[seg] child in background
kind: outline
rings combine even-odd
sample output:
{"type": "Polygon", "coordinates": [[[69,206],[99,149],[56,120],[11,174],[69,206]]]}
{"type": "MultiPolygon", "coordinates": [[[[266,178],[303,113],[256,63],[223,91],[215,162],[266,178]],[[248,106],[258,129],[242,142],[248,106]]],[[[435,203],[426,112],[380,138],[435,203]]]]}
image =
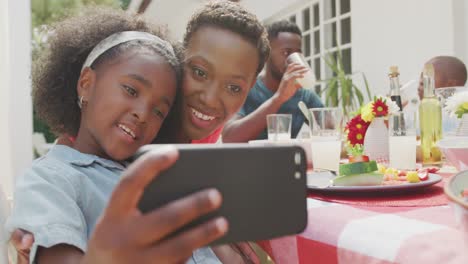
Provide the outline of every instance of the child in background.
{"type": "Polygon", "coordinates": [[[76,135],[72,146],[56,145],[43,157],[33,162],[32,166],[16,183],[14,208],[6,226],[10,232],[18,228],[34,234],[34,242],[30,255],[30,262],[45,263],[167,263],[180,262],[190,257],[192,251],[216,239],[227,231],[226,219],[218,218],[179,235],[168,239],[167,235],[186,223],[221,206],[221,197],[216,190],[207,190],[182,199],[143,216],[136,207],[144,187],[157,173],[173,164],[177,158],[177,152],[172,148],[150,154],[127,168],[125,162],[140,146],[150,143],[155,137],[174,103],[179,77],[179,61],[171,44],[164,40],[160,29],[138,18],[117,10],[95,8],[83,10],[82,15],[64,20],[53,28],[49,52],[44,54],[35,67],[33,77],[35,109],[55,133],[76,135]]]}

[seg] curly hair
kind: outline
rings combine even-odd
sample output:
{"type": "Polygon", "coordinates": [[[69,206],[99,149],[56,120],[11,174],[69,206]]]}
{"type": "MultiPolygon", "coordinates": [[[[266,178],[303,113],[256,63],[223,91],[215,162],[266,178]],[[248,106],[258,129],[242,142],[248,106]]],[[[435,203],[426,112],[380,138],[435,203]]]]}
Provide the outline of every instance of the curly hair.
{"type": "MultiPolygon", "coordinates": [[[[151,33],[165,40],[167,31],[165,28],[150,23],[137,16],[116,9],[93,6],[85,8],[79,15],[69,17],[51,26],[51,32],[48,42],[48,49],[41,53],[39,59],[34,62],[32,71],[33,99],[35,110],[39,117],[46,122],[54,133],[58,135],[62,134],[77,135],[80,124],[81,112],[77,104],[77,84],[83,64],[91,50],[102,40],[115,33],[125,31],[138,31],[151,33]]],[[[148,41],[136,40],[123,43],[108,50],[98,57],[90,67],[95,68],[101,64],[115,58],[130,49],[144,49],[163,56],[175,71],[179,83],[181,76],[181,67],[180,63],[181,53],[180,48],[174,48],[177,57],[171,56],[156,44],[148,41]]]]}
{"type": "Polygon", "coordinates": [[[204,7],[197,11],[191,18],[188,23],[183,42],[183,46],[187,47],[190,39],[198,29],[204,26],[214,26],[231,31],[240,35],[246,40],[257,48],[259,57],[259,64],[257,70],[257,74],[262,70],[266,60],[267,60],[270,52],[270,47],[265,28],[260,22],[255,15],[251,13],[237,3],[229,1],[216,1],[207,3],[204,7]]]}
{"type": "Polygon", "coordinates": [[[294,23],[287,20],[281,20],[272,23],[266,26],[269,40],[271,40],[277,37],[279,33],[284,32],[294,33],[300,35],[298,36],[302,36],[302,33],[299,27],[294,23]]]}

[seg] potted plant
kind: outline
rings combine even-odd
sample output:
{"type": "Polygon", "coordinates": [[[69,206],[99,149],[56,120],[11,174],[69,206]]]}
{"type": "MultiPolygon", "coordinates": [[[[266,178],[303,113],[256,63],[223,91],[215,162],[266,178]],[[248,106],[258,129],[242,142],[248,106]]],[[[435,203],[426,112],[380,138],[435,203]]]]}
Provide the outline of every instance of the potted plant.
{"type": "Polygon", "coordinates": [[[341,107],[344,113],[352,113],[359,109],[365,100],[363,92],[356,85],[353,81],[352,77],[356,75],[361,75],[365,85],[365,91],[370,99],[371,95],[367,79],[364,73],[360,72],[356,72],[351,74],[346,73],[342,59],[341,50],[339,49],[335,52],[329,53],[325,56],[323,58],[326,64],[333,72],[333,77],[325,80],[326,86],[320,93],[320,95],[325,95],[325,105],[333,107],[341,107]]]}

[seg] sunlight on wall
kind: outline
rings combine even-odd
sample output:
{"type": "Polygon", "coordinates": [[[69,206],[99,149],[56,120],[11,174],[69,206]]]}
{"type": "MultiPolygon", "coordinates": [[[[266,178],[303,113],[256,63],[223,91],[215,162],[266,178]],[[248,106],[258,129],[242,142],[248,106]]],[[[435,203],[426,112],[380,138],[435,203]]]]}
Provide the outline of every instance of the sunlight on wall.
{"type": "Polygon", "coordinates": [[[30,74],[31,70],[31,60],[30,51],[31,47],[30,18],[30,0],[17,0],[15,1],[0,1],[0,16],[1,21],[0,32],[1,40],[0,83],[0,131],[0,157],[1,163],[0,182],[8,196],[12,195],[13,178],[22,173],[31,163],[33,157],[32,148],[32,114],[30,74]]]}
{"type": "Polygon", "coordinates": [[[2,171],[0,174],[0,185],[5,193],[11,193],[11,180],[12,170],[11,153],[9,141],[9,131],[8,127],[9,121],[9,89],[5,89],[9,86],[9,76],[10,72],[9,61],[9,42],[4,40],[8,39],[8,1],[0,1],[0,58],[3,58],[0,61],[0,87],[3,87],[0,90],[0,146],[2,146],[0,153],[0,164],[2,171]]]}

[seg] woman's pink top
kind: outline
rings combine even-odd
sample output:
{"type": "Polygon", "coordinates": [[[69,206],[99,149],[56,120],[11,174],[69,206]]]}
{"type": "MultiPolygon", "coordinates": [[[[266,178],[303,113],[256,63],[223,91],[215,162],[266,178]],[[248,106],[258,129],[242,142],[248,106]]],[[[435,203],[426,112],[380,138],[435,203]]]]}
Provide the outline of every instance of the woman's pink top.
{"type": "Polygon", "coordinates": [[[216,143],[220,137],[223,127],[219,127],[221,128],[216,129],[213,133],[206,137],[202,139],[198,140],[192,140],[191,143],[194,144],[203,144],[216,143]]]}

